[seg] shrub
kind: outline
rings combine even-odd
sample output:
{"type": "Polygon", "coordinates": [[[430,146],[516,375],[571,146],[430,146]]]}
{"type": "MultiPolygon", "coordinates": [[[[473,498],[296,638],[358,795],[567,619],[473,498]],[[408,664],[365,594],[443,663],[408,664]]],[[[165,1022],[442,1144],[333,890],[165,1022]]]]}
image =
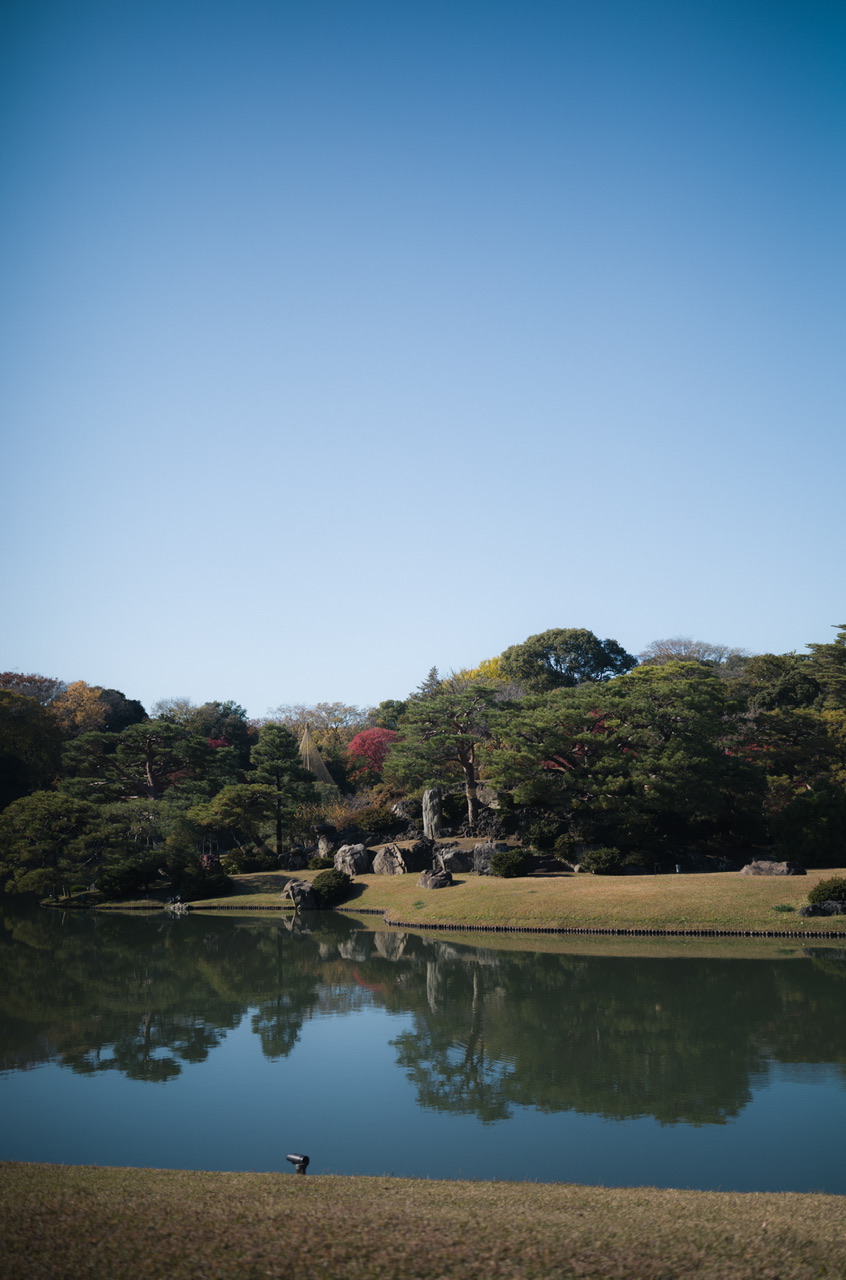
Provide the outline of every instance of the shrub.
{"type": "Polygon", "coordinates": [[[351,817],[351,824],[368,834],[380,833],[396,827],[398,822],[397,816],[386,806],[375,806],[362,809],[353,813],[351,817]]]}
{"type": "Polygon", "coordinates": [[[231,874],[242,874],[278,870],[280,866],[279,859],[269,851],[258,848],[247,848],[239,847],[224,854],[226,870],[231,874]]]}
{"type": "Polygon", "coordinates": [[[573,836],[568,834],[564,834],[557,837],[554,843],[552,851],[555,857],[569,863],[574,863],[579,861],[578,851],[579,845],[579,841],[573,836]]]}
{"type": "Polygon", "coordinates": [[[322,871],[334,868],[334,861],[332,857],[318,855],[314,855],[310,860],[308,864],[309,870],[322,871]]]}
{"type": "Polygon", "coordinates": [[[494,853],[491,859],[490,870],[492,875],[503,878],[515,878],[525,876],[529,873],[532,863],[532,855],[525,849],[510,849],[494,853]]]}
{"type": "Polygon", "coordinates": [[[835,877],[820,881],[808,894],[808,901],[812,904],[817,904],[828,901],[846,902],[846,878],[840,877],[835,877]]]}
{"type": "Polygon", "coordinates": [[[538,849],[544,851],[550,851],[556,848],[558,840],[562,837],[562,822],[557,818],[550,816],[542,816],[533,819],[525,826],[525,833],[531,844],[538,849]]]}
{"type": "Polygon", "coordinates": [[[330,907],[349,898],[352,890],[352,878],[344,872],[335,869],[321,871],[313,880],[312,887],[321,907],[330,907]]]}
{"type": "Polygon", "coordinates": [[[591,850],[584,853],[580,861],[580,869],[599,875],[618,875],[623,873],[627,860],[624,854],[617,847],[604,847],[591,850]]]}

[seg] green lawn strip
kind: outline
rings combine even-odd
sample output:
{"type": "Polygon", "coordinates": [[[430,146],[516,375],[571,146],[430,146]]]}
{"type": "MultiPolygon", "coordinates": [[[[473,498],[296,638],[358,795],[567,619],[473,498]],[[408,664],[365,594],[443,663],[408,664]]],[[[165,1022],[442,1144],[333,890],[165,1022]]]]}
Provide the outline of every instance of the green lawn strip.
{"type": "Polygon", "coordinates": [[[265,1277],[318,1280],[563,1280],[613,1277],[622,1280],[807,1280],[846,1275],[843,1197],[821,1195],[707,1193],[646,1188],[612,1189],[564,1184],[435,1181],[380,1177],[296,1176],[291,1174],[168,1171],[24,1164],[0,1164],[0,1274],[18,1280],[177,1280],[200,1277],[223,1280],[265,1277]]]}
{"type": "MultiPolygon", "coordinates": [[[[806,903],[809,890],[821,879],[846,874],[845,870],[829,869],[797,877],[746,877],[735,873],[615,877],[583,875],[502,879],[461,874],[449,889],[425,890],[418,888],[416,875],[356,877],[355,896],[343,909],[386,909],[391,919],[407,924],[564,928],[745,929],[790,931],[800,935],[831,931],[846,934],[846,916],[802,919],[797,911],[775,911],[780,904],[798,908],[806,903]]],[[[236,897],[196,902],[192,906],[280,906],[280,893],[291,874],[278,872],[255,877],[241,877],[236,897]]],[[[304,879],[317,874],[305,871],[304,879]]]]}

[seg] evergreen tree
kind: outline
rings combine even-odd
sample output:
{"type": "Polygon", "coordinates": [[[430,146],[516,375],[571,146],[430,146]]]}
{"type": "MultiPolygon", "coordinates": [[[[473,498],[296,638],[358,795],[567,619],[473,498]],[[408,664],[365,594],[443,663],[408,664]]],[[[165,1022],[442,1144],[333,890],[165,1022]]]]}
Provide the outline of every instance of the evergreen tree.
{"type": "Polygon", "coordinates": [[[296,739],[283,725],[268,723],[261,728],[258,741],[251,754],[251,769],[247,779],[272,793],[276,848],[277,856],[282,852],[286,819],[299,805],[315,802],[317,795],[313,777],[301,764],[296,739]]]}
{"type": "Polygon", "coordinates": [[[386,760],[385,777],[412,787],[464,784],[469,830],[475,830],[478,816],[478,753],[480,744],[490,737],[498,697],[494,691],[483,685],[465,685],[455,691],[443,690],[410,700],[400,730],[400,736],[393,744],[386,760]]]}
{"type": "Polygon", "coordinates": [[[808,664],[811,676],[816,679],[822,688],[826,707],[833,708],[846,708],[846,624],[839,624],[836,641],[826,644],[817,643],[806,646],[811,650],[811,657],[808,664]]]}

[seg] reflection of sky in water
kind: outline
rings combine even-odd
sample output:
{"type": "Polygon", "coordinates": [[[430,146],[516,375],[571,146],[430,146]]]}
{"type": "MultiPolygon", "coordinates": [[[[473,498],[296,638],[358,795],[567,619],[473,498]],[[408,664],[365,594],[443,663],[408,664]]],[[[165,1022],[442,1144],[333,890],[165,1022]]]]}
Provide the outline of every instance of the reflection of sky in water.
{"type": "Polygon", "coordinates": [[[846,1091],[839,1067],[823,1063],[772,1063],[751,1078],[751,1100],[727,1124],[660,1124],[651,1117],[615,1121],[571,1111],[547,1113],[516,1104],[509,1119],[483,1125],[475,1116],[420,1109],[415,1088],[397,1065],[394,1038],[414,1028],[412,1015],[392,1014],[367,1004],[353,1013],[308,1017],[291,1055],[272,1061],[263,1055],[248,1012],[204,1062],[184,1064],[181,1076],[165,1084],[128,1080],[116,1071],[84,1077],[50,1064],[0,1079],[0,1101],[6,1120],[0,1147],[1,1158],[75,1163],[223,1169],[289,1170],[283,1159],[289,1150],[305,1150],[312,1158],[311,1172],[573,1181],[611,1185],[649,1185],[744,1190],[818,1190],[846,1194],[841,1135],[846,1131],[846,1091]]]}

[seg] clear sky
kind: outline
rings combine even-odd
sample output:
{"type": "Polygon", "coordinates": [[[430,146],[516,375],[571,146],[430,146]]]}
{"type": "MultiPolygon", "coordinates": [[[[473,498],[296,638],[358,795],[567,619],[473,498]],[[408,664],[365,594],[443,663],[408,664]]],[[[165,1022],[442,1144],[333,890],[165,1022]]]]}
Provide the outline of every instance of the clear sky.
{"type": "Polygon", "coordinates": [[[460,669],[548,627],[586,627],[635,651],[673,634],[777,653],[831,639],[844,616],[844,353],[846,349],[846,8],[841,0],[8,0],[1,8],[2,133],[0,262],[3,465],[0,666],[118,688],[148,704],[164,696],[235,699],[256,716],[281,702],[336,700],[362,705],[406,695],[432,666],[460,669]]]}

